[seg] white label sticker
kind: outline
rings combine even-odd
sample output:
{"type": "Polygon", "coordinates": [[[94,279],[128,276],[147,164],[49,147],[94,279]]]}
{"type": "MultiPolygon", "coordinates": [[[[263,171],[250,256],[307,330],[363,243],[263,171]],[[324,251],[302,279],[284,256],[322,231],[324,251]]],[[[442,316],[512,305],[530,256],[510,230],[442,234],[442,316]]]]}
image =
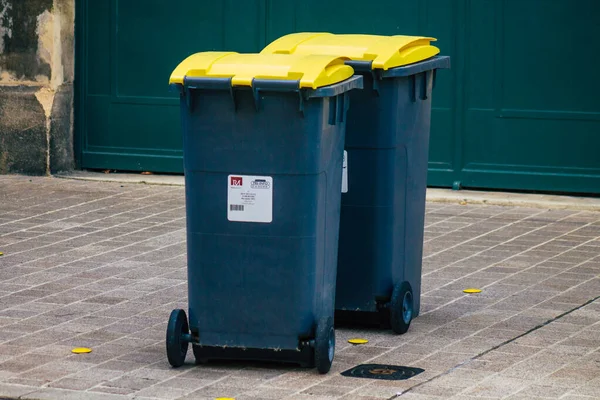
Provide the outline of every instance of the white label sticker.
{"type": "Polygon", "coordinates": [[[348,191],[348,157],[347,152],[348,151],[344,150],[343,157],[343,166],[342,187],[342,193],[347,193],[348,191]]]}
{"type": "Polygon", "coordinates": [[[228,220],[238,222],[249,222],[272,223],[273,198],[273,181],[272,177],[251,176],[241,175],[228,175],[228,191],[227,206],[228,220]]]}

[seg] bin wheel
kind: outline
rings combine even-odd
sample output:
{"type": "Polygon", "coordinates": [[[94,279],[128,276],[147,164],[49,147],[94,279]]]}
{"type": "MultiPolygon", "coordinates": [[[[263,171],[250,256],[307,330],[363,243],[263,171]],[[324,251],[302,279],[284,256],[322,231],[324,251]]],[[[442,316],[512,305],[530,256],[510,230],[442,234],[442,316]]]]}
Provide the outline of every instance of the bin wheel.
{"type": "Polygon", "coordinates": [[[185,311],[181,309],[176,309],[171,312],[166,333],[166,347],[168,362],[175,368],[182,366],[185,360],[188,348],[188,341],[184,340],[183,335],[189,335],[189,327],[187,317],[185,311]]]}
{"type": "Polygon", "coordinates": [[[409,282],[405,281],[394,286],[390,306],[390,322],[393,331],[398,334],[403,334],[408,331],[413,315],[413,294],[411,286],[409,282]]]}
{"type": "Polygon", "coordinates": [[[335,348],[335,331],[332,317],[322,317],[318,323],[316,332],[315,343],[315,364],[319,373],[326,374],[330,369],[334,358],[335,348]]]}

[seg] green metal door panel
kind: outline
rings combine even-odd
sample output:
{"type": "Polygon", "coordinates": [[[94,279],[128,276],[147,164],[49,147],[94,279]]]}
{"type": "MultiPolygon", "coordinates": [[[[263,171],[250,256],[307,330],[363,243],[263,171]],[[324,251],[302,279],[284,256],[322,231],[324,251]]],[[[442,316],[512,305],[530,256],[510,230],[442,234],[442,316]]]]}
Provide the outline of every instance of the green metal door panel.
{"type": "MultiPolygon", "coordinates": [[[[428,184],[432,186],[446,186],[455,180],[455,174],[454,167],[459,141],[457,137],[457,122],[455,104],[457,103],[458,75],[460,69],[452,65],[452,70],[438,70],[433,96],[432,115],[430,141],[428,184]]],[[[440,48],[442,54],[451,56],[451,64],[458,58],[457,28],[460,24],[460,15],[456,0],[429,0],[421,2],[422,27],[420,27],[418,34],[436,37],[439,41],[434,44],[440,48]]]]}
{"type": "Polygon", "coordinates": [[[465,60],[465,85],[467,93],[461,163],[457,166],[459,179],[463,186],[469,187],[600,193],[600,158],[596,149],[600,147],[600,81],[587,74],[589,66],[600,65],[600,55],[588,39],[600,33],[597,20],[600,15],[600,5],[592,1],[581,1],[576,8],[567,0],[557,0],[541,4],[539,0],[503,1],[471,2],[467,28],[470,32],[465,60]]]}
{"type": "Polygon", "coordinates": [[[497,67],[497,57],[496,32],[502,19],[501,8],[502,1],[494,0],[479,0],[471,3],[465,14],[464,24],[468,24],[465,28],[466,39],[464,45],[464,60],[453,60],[465,69],[461,87],[465,92],[465,105],[467,110],[486,111],[493,111],[495,106],[494,99],[495,90],[497,86],[495,78],[497,67]]]}
{"type": "Polygon", "coordinates": [[[347,33],[378,34],[392,35],[405,34],[415,34],[419,33],[420,7],[421,1],[409,0],[379,0],[376,6],[366,6],[361,2],[350,3],[340,0],[291,0],[287,1],[267,1],[268,18],[266,25],[266,39],[268,43],[286,34],[297,32],[318,32],[347,33]]]}
{"type": "Polygon", "coordinates": [[[583,75],[591,69],[597,70],[600,60],[599,46],[597,42],[600,23],[600,2],[592,0],[582,1],[557,0],[546,2],[541,10],[539,0],[507,1],[503,11],[502,61],[499,77],[502,81],[503,88],[500,99],[503,110],[528,111],[535,110],[554,114],[563,113],[563,117],[570,119],[580,113],[591,112],[597,115],[600,110],[600,79],[583,75]]]}
{"type": "MultiPolygon", "coordinates": [[[[267,0],[221,0],[214,3],[222,2],[223,5],[224,17],[221,23],[223,35],[223,42],[221,46],[218,50],[225,51],[248,52],[246,53],[259,52],[266,44],[265,34],[266,4],[267,0]]],[[[204,4],[208,2],[202,1],[198,3],[204,4]]]]}
{"type": "Polygon", "coordinates": [[[182,172],[180,127],[177,98],[167,89],[168,76],[177,63],[190,54],[204,50],[258,51],[267,43],[287,33],[305,31],[328,31],[338,33],[360,33],[426,35],[437,37],[442,53],[452,56],[452,69],[438,72],[433,104],[428,184],[449,187],[458,182],[467,187],[600,193],[600,96],[600,80],[595,77],[600,58],[595,39],[600,35],[600,3],[596,0],[578,0],[576,6],[569,0],[383,0],[370,4],[353,0],[288,0],[224,0],[216,2],[147,0],[142,3],[132,0],[77,0],[77,30],[78,96],[76,124],[81,167],[169,172],[182,172]]]}
{"type": "Polygon", "coordinates": [[[111,122],[111,126],[105,129],[102,124],[96,126],[91,124],[88,129],[90,138],[98,138],[99,145],[92,142],[88,144],[88,150],[85,156],[86,162],[94,168],[109,169],[172,172],[182,172],[181,139],[177,134],[180,130],[179,109],[176,105],[167,107],[163,104],[136,104],[130,103],[125,105],[121,104],[113,104],[103,108],[97,107],[100,111],[94,120],[106,119],[111,122]],[[132,133],[136,134],[136,141],[132,144],[132,133]],[[164,134],[171,135],[165,138],[164,134]]]}
{"type": "Polygon", "coordinates": [[[77,35],[85,37],[85,46],[78,48],[78,57],[83,57],[83,65],[78,72],[84,82],[78,85],[80,98],[77,125],[82,136],[80,162],[82,167],[141,171],[182,172],[182,145],[177,96],[169,91],[168,78],[175,66],[188,55],[201,51],[235,48],[239,51],[259,51],[264,45],[264,0],[239,2],[231,0],[216,2],[200,2],[192,0],[178,0],[167,2],[160,0],[145,0],[142,7],[138,0],[81,0],[78,4],[78,21],[85,20],[77,35]]]}
{"type": "Polygon", "coordinates": [[[83,66],[86,70],[85,74],[77,76],[77,80],[85,79],[85,86],[88,95],[110,95],[111,85],[111,67],[109,55],[110,50],[111,34],[110,18],[111,8],[102,1],[90,1],[86,0],[85,10],[88,11],[84,14],[79,11],[84,9],[77,4],[78,16],[83,15],[77,20],[78,26],[86,26],[85,36],[83,30],[78,30],[78,36],[76,42],[78,45],[78,57],[76,61],[78,65],[83,66]],[[82,47],[81,44],[85,39],[85,43],[82,47]],[[90,60],[87,55],[92,55],[90,60]],[[96,55],[104,55],[104,57],[100,57],[96,55]]]}
{"type": "MultiPolygon", "coordinates": [[[[469,3],[464,12],[464,46],[465,50],[462,60],[455,60],[463,69],[461,79],[464,96],[459,116],[463,121],[461,128],[460,147],[454,168],[456,173],[456,179],[464,186],[470,186],[472,181],[465,177],[465,168],[473,167],[474,171],[468,170],[472,174],[466,176],[477,176],[477,158],[484,153],[490,153],[496,159],[502,160],[507,155],[496,155],[497,149],[493,144],[501,138],[496,130],[495,122],[497,93],[501,88],[501,83],[497,78],[499,67],[498,61],[502,55],[500,51],[502,33],[503,9],[503,1],[491,0],[483,0],[469,3]]],[[[481,166],[482,170],[489,170],[489,165],[481,166]]]]}
{"type": "Polygon", "coordinates": [[[406,0],[380,0],[375,4],[368,5],[357,1],[350,5],[345,1],[296,0],[296,31],[327,31],[335,33],[353,33],[393,35],[398,34],[418,34],[420,17],[419,11],[422,1],[406,0]]]}

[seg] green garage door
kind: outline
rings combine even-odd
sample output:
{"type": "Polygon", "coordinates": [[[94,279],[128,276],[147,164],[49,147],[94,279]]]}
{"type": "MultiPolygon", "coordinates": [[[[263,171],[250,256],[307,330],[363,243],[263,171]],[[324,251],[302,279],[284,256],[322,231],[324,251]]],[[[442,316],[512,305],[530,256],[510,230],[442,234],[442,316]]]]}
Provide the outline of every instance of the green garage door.
{"type": "Polygon", "coordinates": [[[600,58],[594,40],[600,33],[600,3],[596,0],[551,0],[380,0],[367,5],[361,0],[230,0],[212,1],[190,0],[79,0],[78,5],[78,71],[77,134],[80,166],[93,168],[164,172],[182,172],[181,149],[177,99],[167,91],[168,76],[177,63],[191,53],[208,50],[258,51],[271,40],[290,32],[317,31],[422,35],[436,36],[443,54],[452,55],[452,70],[440,72],[434,98],[430,162],[429,186],[449,187],[456,183],[464,187],[600,193],[600,80],[595,77],[600,58]]]}
{"type": "Polygon", "coordinates": [[[259,51],[265,44],[264,22],[265,11],[260,2],[245,0],[223,0],[213,1],[191,0],[80,0],[77,2],[78,84],[77,134],[81,168],[89,168],[165,172],[182,172],[182,143],[179,118],[178,97],[169,91],[168,83],[170,74],[180,61],[192,53],[208,50],[235,49],[241,52],[259,51]]]}

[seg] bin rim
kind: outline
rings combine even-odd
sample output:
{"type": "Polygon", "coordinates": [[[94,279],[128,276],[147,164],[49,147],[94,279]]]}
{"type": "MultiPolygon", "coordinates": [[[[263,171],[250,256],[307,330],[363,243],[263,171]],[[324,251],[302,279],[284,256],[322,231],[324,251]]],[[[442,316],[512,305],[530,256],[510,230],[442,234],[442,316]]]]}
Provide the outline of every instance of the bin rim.
{"type": "Polygon", "coordinates": [[[382,78],[388,78],[403,77],[417,74],[422,72],[439,69],[450,69],[451,65],[449,56],[435,56],[430,59],[408,65],[402,66],[387,70],[382,73],[382,78]]]}
{"type": "MultiPolygon", "coordinates": [[[[236,87],[239,89],[245,89],[263,92],[282,92],[289,91],[301,93],[304,98],[333,97],[351,90],[364,88],[364,80],[362,75],[355,75],[343,81],[315,89],[307,88],[301,88],[298,81],[287,81],[253,80],[251,87],[242,86],[236,87]]],[[[231,86],[230,78],[216,78],[212,79],[200,78],[186,78],[184,84],[176,83],[170,83],[171,91],[183,94],[185,90],[222,90],[231,91],[234,87],[231,86]]]]}
{"type": "MultiPolygon", "coordinates": [[[[382,71],[378,76],[382,78],[389,78],[404,77],[417,74],[426,71],[440,69],[450,69],[451,65],[450,58],[449,56],[435,56],[431,58],[411,64],[401,66],[382,71]]],[[[346,63],[351,66],[357,73],[373,71],[370,61],[347,61],[346,63]]]]}
{"type": "Polygon", "coordinates": [[[306,98],[327,97],[332,97],[354,89],[364,89],[364,80],[362,76],[358,75],[355,75],[350,78],[344,81],[334,84],[328,86],[324,86],[317,89],[306,89],[306,98]]]}

